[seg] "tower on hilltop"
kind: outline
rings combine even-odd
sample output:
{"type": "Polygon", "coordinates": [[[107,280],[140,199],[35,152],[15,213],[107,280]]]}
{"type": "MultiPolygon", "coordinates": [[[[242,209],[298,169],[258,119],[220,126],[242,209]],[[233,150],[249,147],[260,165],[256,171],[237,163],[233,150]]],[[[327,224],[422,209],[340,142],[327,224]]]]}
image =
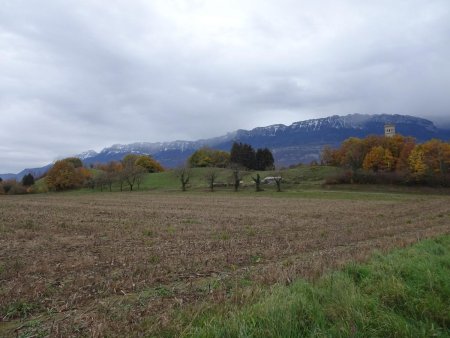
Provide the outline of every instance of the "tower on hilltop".
{"type": "Polygon", "coordinates": [[[395,134],[395,125],[393,124],[385,124],[384,128],[385,132],[385,137],[393,137],[395,134]]]}

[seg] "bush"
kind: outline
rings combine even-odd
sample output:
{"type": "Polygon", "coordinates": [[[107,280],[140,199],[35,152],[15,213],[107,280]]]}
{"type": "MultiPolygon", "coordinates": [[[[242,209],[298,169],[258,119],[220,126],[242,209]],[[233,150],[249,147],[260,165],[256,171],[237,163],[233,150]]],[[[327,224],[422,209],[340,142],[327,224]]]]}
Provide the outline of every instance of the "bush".
{"type": "Polygon", "coordinates": [[[424,178],[423,183],[430,186],[439,187],[450,187],[450,174],[438,174],[434,175],[430,175],[424,178]]]}
{"type": "Polygon", "coordinates": [[[12,179],[12,180],[3,181],[1,185],[0,194],[6,194],[10,195],[19,194],[23,194],[27,193],[27,189],[22,185],[18,182],[12,179]]]}
{"type": "Polygon", "coordinates": [[[8,193],[9,195],[26,194],[28,189],[19,183],[15,183],[11,188],[8,193]]]}
{"type": "Polygon", "coordinates": [[[349,171],[329,177],[325,180],[325,184],[349,184],[353,183],[360,184],[382,184],[399,185],[408,184],[410,181],[409,177],[406,173],[402,172],[376,172],[364,170],[359,170],[354,172],[349,171]]]}
{"type": "Polygon", "coordinates": [[[342,184],[348,184],[352,183],[352,172],[350,171],[345,171],[345,172],[327,177],[325,180],[325,184],[331,185],[342,184]]]}
{"type": "Polygon", "coordinates": [[[353,177],[353,182],[361,184],[404,184],[408,182],[407,176],[401,173],[391,172],[377,172],[361,170],[355,173],[353,177]]]}

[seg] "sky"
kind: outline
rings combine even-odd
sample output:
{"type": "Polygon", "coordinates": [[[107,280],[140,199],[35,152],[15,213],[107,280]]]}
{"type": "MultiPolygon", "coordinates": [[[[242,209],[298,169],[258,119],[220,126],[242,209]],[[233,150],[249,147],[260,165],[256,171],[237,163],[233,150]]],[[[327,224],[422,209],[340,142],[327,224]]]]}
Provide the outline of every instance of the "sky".
{"type": "Polygon", "coordinates": [[[218,136],[237,129],[246,129],[278,123],[288,124],[306,119],[354,113],[373,114],[405,114],[427,118],[442,126],[450,126],[450,2],[446,0],[381,0],[375,1],[291,0],[110,0],[0,0],[0,173],[14,172],[51,163],[55,159],[93,149],[97,151],[117,143],[193,140],[218,136]]]}

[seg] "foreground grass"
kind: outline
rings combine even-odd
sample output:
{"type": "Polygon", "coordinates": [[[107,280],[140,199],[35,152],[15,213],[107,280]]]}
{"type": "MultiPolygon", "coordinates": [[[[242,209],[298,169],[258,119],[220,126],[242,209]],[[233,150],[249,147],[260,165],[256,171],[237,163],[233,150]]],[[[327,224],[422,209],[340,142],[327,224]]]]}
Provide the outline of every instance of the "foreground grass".
{"type": "MultiPolygon", "coordinates": [[[[204,308],[203,313],[191,322],[184,323],[187,327],[184,336],[193,337],[277,337],[322,336],[345,337],[349,336],[366,337],[428,337],[435,336],[446,337],[450,336],[450,235],[431,240],[427,240],[406,249],[399,250],[385,256],[377,255],[367,264],[349,265],[341,271],[330,274],[313,283],[300,280],[289,286],[278,286],[265,298],[254,304],[241,309],[222,313],[219,308],[204,308]]],[[[169,336],[175,332],[165,332],[169,336]]],[[[186,317],[187,321],[193,318],[186,317]]]]}

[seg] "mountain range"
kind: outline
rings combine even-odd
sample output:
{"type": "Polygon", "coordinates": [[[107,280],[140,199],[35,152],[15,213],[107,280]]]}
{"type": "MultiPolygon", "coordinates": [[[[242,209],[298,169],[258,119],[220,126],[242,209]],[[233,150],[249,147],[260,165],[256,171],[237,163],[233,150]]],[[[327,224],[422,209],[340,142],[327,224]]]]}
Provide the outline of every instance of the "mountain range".
{"type": "MultiPolygon", "coordinates": [[[[349,137],[364,137],[371,134],[384,134],[384,125],[388,123],[394,124],[398,134],[415,137],[419,143],[434,138],[438,138],[446,141],[450,141],[450,130],[440,129],[435,126],[433,122],[426,119],[405,115],[398,115],[378,114],[374,115],[360,114],[351,114],[344,116],[333,115],[329,117],[296,122],[288,126],[281,124],[277,124],[264,127],[258,127],[251,130],[238,130],[219,137],[194,141],[180,141],[151,143],[143,142],[128,144],[115,144],[98,152],[91,150],[74,156],[81,158],[85,165],[100,163],[105,163],[112,160],[121,160],[125,155],[130,153],[150,155],[167,168],[182,165],[191,154],[198,149],[206,146],[216,149],[229,151],[233,142],[237,141],[250,144],[255,148],[267,147],[272,150],[277,166],[286,166],[298,163],[305,163],[319,159],[321,151],[325,145],[335,147],[349,137]]],[[[13,178],[20,180],[24,175],[31,173],[35,176],[39,176],[45,173],[53,164],[49,164],[40,168],[25,169],[16,174],[0,174],[3,179],[9,179],[13,178]]]]}

